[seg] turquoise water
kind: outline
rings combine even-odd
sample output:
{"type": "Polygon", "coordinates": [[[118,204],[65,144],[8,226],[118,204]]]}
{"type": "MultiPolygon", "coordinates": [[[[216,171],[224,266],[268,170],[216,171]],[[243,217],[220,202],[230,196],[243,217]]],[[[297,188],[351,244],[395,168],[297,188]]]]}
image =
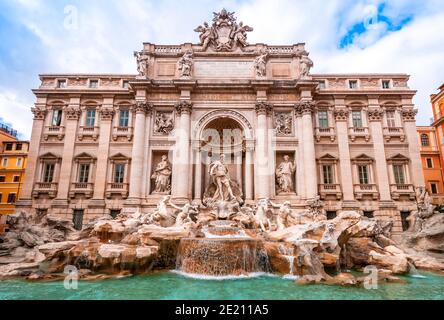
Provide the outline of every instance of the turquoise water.
{"type": "Polygon", "coordinates": [[[370,299],[375,300],[382,299],[386,300],[409,299],[425,299],[444,300],[444,277],[428,273],[423,273],[425,278],[404,277],[408,284],[381,284],[377,290],[367,290],[363,288],[354,288],[320,285],[303,286],[277,276],[263,276],[254,278],[231,280],[200,280],[188,278],[171,272],[164,272],[146,276],[141,276],[92,282],[80,281],[77,290],[66,290],[62,282],[42,282],[8,281],[0,282],[0,300],[21,300],[26,299],[49,300],[158,300],[166,299],[203,300],[221,299],[238,300],[268,299],[273,300],[311,300],[315,299],[328,300],[349,300],[370,299]]]}

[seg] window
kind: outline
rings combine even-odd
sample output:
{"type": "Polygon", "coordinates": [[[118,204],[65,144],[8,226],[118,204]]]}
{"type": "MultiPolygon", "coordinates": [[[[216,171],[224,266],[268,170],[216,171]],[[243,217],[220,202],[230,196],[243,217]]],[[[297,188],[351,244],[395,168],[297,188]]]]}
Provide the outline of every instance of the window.
{"type": "Polygon", "coordinates": [[[362,185],[367,185],[370,183],[369,174],[369,167],[366,165],[359,165],[358,167],[359,179],[359,183],[362,185]]]}
{"type": "Polygon", "coordinates": [[[116,164],[115,166],[114,183],[124,183],[125,165],[126,164],[116,164]]]}
{"type": "Polygon", "coordinates": [[[327,218],[328,220],[332,220],[336,218],[337,216],[337,215],[336,211],[327,211],[326,214],[327,214],[327,218]]]}
{"type": "Polygon", "coordinates": [[[421,142],[422,146],[424,146],[425,147],[430,145],[430,143],[429,136],[426,134],[422,134],[421,137],[421,142]]]}
{"type": "Polygon", "coordinates": [[[357,89],[358,87],[358,81],[356,80],[350,80],[349,83],[349,88],[352,89],[357,89]]]}
{"type": "Polygon", "coordinates": [[[129,125],[129,110],[120,110],[119,117],[119,126],[122,127],[128,127],[129,125]]]}
{"type": "Polygon", "coordinates": [[[13,179],[14,184],[15,183],[19,183],[20,181],[20,176],[14,176],[13,179]]]}
{"type": "Polygon", "coordinates": [[[8,159],[7,158],[3,158],[2,162],[2,166],[5,167],[8,165],[8,159]]]}
{"type": "Polygon", "coordinates": [[[53,112],[52,122],[52,126],[59,126],[61,125],[62,117],[62,110],[60,109],[55,109],[53,112]]]}
{"type": "Polygon", "coordinates": [[[409,229],[410,225],[408,219],[409,215],[410,217],[411,212],[407,211],[401,211],[401,217],[402,227],[403,231],[407,231],[409,229]]]}
{"type": "Polygon", "coordinates": [[[67,84],[67,81],[65,80],[58,80],[57,83],[57,88],[66,88],[67,84]]]}
{"type": "Polygon", "coordinates": [[[80,164],[79,169],[79,177],[78,182],[81,183],[88,183],[89,181],[90,164],[80,164]]]}
{"type": "Polygon", "coordinates": [[[2,196],[3,196],[1,192],[0,194],[0,203],[2,203],[2,196]]]}
{"type": "Polygon", "coordinates": [[[0,176],[0,182],[4,183],[6,181],[6,177],[4,176],[0,176]]]}
{"type": "Polygon", "coordinates": [[[17,151],[21,151],[22,149],[22,143],[17,143],[16,145],[16,149],[17,151]]]}
{"type": "Polygon", "coordinates": [[[326,111],[319,111],[318,113],[319,127],[322,128],[327,128],[329,127],[328,118],[328,112],[326,111]]]}
{"type": "Polygon", "coordinates": [[[365,217],[370,218],[370,219],[374,218],[374,212],[372,211],[364,211],[363,213],[365,217]]]}
{"type": "Polygon", "coordinates": [[[44,165],[43,182],[46,183],[52,183],[54,178],[54,176],[55,164],[51,163],[48,163],[44,165]]]}
{"type": "Polygon", "coordinates": [[[85,122],[86,127],[93,127],[95,126],[96,110],[94,109],[90,109],[86,111],[86,124],[85,122]]]}
{"type": "Polygon", "coordinates": [[[129,87],[129,81],[125,80],[122,82],[122,86],[124,89],[128,89],[129,87]]]}
{"type": "Polygon", "coordinates": [[[15,203],[16,201],[16,193],[10,193],[8,196],[7,204],[8,203],[15,203]]]}
{"type": "Polygon", "coordinates": [[[362,115],[361,111],[352,111],[352,115],[353,127],[356,128],[362,128],[363,124],[362,123],[362,115]]]}
{"type": "Polygon", "coordinates": [[[427,166],[428,169],[433,168],[433,160],[431,158],[427,158],[426,160],[427,166]]]}
{"type": "Polygon", "coordinates": [[[390,80],[383,80],[382,83],[382,88],[385,89],[390,89],[390,80]]]}
{"type": "Polygon", "coordinates": [[[403,165],[393,165],[393,169],[394,173],[395,183],[399,185],[403,185],[406,184],[405,174],[403,165]]]}
{"type": "Polygon", "coordinates": [[[334,184],[333,172],[333,168],[332,165],[324,165],[322,166],[323,178],[324,184],[334,184]]]}
{"type": "Polygon", "coordinates": [[[99,84],[99,81],[97,80],[90,80],[89,85],[90,88],[98,88],[99,84]]]}
{"type": "Polygon", "coordinates": [[[387,125],[389,128],[393,128],[396,127],[395,112],[396,111],[387,111],[386,114],[387,121],[387,125]]]}
{"type": "Polygon", "coordinates": [[[430,186],[431,192],[432,194],[436,194],[440,193],[438,191],[438,187],[437,183],[431,183],[430,186]]]}
{"type": "Polygon", "coordinates": [[[21,167],[23,163],[23,158],[17,158],[16,162],[16,166],[19,167],[21,167]]]}
{"type": "Polygon", "coordinates": [[[326,89],[326,82],[324,80],[320,80],[322,81],[319,81],[319,89],[326,89]]]}
{"type": "Polygon", "coordinates": [[[11,143],[7,143],[5,147],[6,152],[7,151],[11,151],[13,148],[13,144],[11,143]]]}

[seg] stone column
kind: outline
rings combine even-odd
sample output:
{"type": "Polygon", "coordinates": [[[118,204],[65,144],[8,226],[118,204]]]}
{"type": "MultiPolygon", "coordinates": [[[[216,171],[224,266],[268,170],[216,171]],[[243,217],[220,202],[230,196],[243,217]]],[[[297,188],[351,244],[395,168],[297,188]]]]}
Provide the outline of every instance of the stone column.
{"type": "Polygon", "coordinates": [[[176,106],[176,111],[180,118],[179,121],[179,127],[176,133],[176,142],[174,154],[173,172],[172,195],[174,199],[180,202],[185,202],[190,199],[189,190],[189,180],[191,167],[190,154],[190,139],[191,121],[192,103],[188,100],[181,100],[176,106]]]}
{"type": "Polygon", "coordinates": [[[41,139],[43,131],[45,124],[45,118],[47,114],[46,105],[45,107],[46,101],[37,102],[35,107],[31,109],[34,115],[34,118],[30,143],[24,179],[25,182],[22,186],[21,196],[19,201],[16,204],[17,207],[24,206],[32,206],[32,191],[35,185],[36,181],[36,175],[38,171],[38,159],[41,139]]]}
{"type": "Polygon", "coordinates": [[[108,170],[111,170],[108,163],[110,142],[112,127],[112,122],[115,112],[113,108],[113,98],[105,98],[102,108],[99,111],[100,121],[99,142],[97,158],[97,164],[93,198],[90,203],[90,207],[94,207],[105,208],[105,193],[107,182],[108,182],[107,177],[108,170]]]}
{"type": "Polygon", "coordinates": [[[380,202],[391,202],[390,182],[388,173],[388,169],[384,144],[385,144],[383,133],[382,121],[383,119],[383,110],[379,107],[373,106],[368,109],[368,115],[369,125],[371,136],[373,140],[373,144],[375,157],[375,163],[377,179],[377,183],[380,195],[380,202]]]}
{"type": "Polygon", "coordinates": [[[418,143],[418,139],[417,135],[415,118],[418,111],[412,108],[406,108],[402,110],[402,116],[404,127],[405,134],[407,139],[411,164],[412,181],[410,181],[414,186],[416,188],[425,186],[424,176],[423,173],[421,160],[420,147],[418,143]]]}
{"type": "Polygon", "coordinates": [[[270,176],[272,173],[269,168],[268,138],[267,112],[273,107],[269,104],[264,102],[258,102],[256,105],[257,122],[256,135],[256,145],[255,164],[254,168],[255,172],[255,196],[256,200],[268,198],[270,197],[270,176]]]}
{"type": "Polygon", "coordinates": [[[298,143],[297,154],[296,153],[297,159],[296,177],[297,193],[301,198],[306,198],[305,172],[303,156],[304,152],[303,151],[303,144],[304,138],[303,140],[302,118],[302,114],[299,108],[296,108],[295,111],[297,130],[298,143]]]}
{"type": "Polygon", "coordinates": [[[57,206],[64,207],[68,206],[68,194],[71,182],[71,178],[74,153],[74,148],[76,141],[79,119],[81,115],[80,102],[80,97],[73,97],[70,101],[69,105],[64,108],[65,118],[65,136],[63,148],[62,162],[61,163],[57,196],[53,202],[53,206],[57,206]]]}
{"type": "Polygon", "coordinates": [[[337,106],[335,112],[334,111],[336,126],[336,132],[338,144],[341,176],[340,179],[343,195],[343,206],[347,209],[354,209],[356,206],[354,194],[353,177],[353,172],[351,164],[348,129],[349,111],[345,106],[337,106]]]}
{"type": "Polygon", "coordinates": [[[242,150],[239,150],[235,155],[236,174],[236,179],[238,183],[241,190],[243,190],[242,170],[243,163],[242,159],[243,153],[242,155],[242,150]]]}
{"type": "Polygon", "coordinates": [[[152,106],[144,100],[142,101],[136,101],[136,104],[134,108],[135,116],[134,135],[134,139],[132,153],[130,176],[129,197],[127,200],[126,204],[131,205],[140,205],[142,196],[142,190],[143,168],[144,163],[146,123],[146,114],[152,112],[152,106]]]}
{"type": "Polygon", "coordinates": [[[253,157],[254,147],[249,145],[246,146],[245,168],[245,198],[248,202],[253,200],[253,168],[254,162],[253,157]]]}
{"type": "Polygon", "coordinates": [[[312,101],[307,100],[301,102],[296,105],[297,112],[302,113],[302,118],[301,125],[302,123],[303,147],[303,155],[305,180],[305,184],[306,198],[311,199],[315,198],[318,194],[318,192],[316,162],[315,147],[313,127],[313,121],[312,114],[314,109],[314,105],[312,101]]]}
{"type": "Polygon", "coordinates": [[[194,200],[200,202],[202,198],[202,159],[200,145],[200,141],[198,141],[198,142],[194,147],[195,171],[194,192],[194,200]]]}

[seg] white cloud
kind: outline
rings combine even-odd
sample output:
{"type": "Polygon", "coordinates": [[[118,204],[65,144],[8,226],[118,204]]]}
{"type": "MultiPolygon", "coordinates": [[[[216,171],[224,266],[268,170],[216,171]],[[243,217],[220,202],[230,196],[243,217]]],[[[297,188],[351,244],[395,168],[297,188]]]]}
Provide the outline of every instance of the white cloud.
{"type": "MultiPolygon", "coordinates": [[[[39,82],[36,72],[79,73],[136,73],[132,51],[141,49],[143,42],[170,44],[188,42],[197,42],[198,36],[192,30],[199,24],[212,19],[212,12],[225,7],[231,11],[236,11],[238,18],[256,29],[249,36],[250,43],[289,44],[305,41],[315,63],[314,73],[331,72],[338,73],[355,72],[382,73],[399,72],[412,74],[410,86],[419,91],[415,101],[420,110],[419,123],[426,125],[431,114],[429,96],[443,82],[444,62],[442,58],[444,43],[444,0],[430,0],[425,2],[398,0],[367,0],[313,1],[273,0],[222,1],[202,0],[190,2],[167,0],[161,2],[136,0],[81,1],[75,0],[69,1],[78,11],[78,29],[66,29],[63,24],[66,16],[63,3],[46,0],[19,0],[13,10],[15,19],[33,33],[40,43],[30,43],[31,47],[41,46],[34,71],[8,68],[0,62],[0,71],[7,71],[8,77],[0,77],[0,116],[11,122],[29,138],[31,116],[29,108],[34,102],[29,88],[39,82]],[[381,2],[386,4],[384,14],[395,22],[413,14],[414,18],[410,24],[399,31],[386,34],[386,23],[377,23],[367,32],[355,38],[352,46],[344,50],[338,48],[339,40],[345,36],[352,26],[367,19],[381,2]],[[18,109],[20,114],[12,113],[18,109]]],[[[8,48],[12,52],[29,52],[29,48],[20,46],[8,48]]]]}

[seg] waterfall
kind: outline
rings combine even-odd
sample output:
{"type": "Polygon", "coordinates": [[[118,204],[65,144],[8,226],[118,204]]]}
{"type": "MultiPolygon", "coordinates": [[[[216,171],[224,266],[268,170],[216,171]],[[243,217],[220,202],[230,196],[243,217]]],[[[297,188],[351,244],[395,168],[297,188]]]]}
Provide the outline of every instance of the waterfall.
{"type": "Polygon", "coordinates": [[[420,274],[419,273],[413,263],[409,262],[408,261],[409,267],[409,275],[410,277],[419,278],[426,278],[426,277],[420,274]]]}

